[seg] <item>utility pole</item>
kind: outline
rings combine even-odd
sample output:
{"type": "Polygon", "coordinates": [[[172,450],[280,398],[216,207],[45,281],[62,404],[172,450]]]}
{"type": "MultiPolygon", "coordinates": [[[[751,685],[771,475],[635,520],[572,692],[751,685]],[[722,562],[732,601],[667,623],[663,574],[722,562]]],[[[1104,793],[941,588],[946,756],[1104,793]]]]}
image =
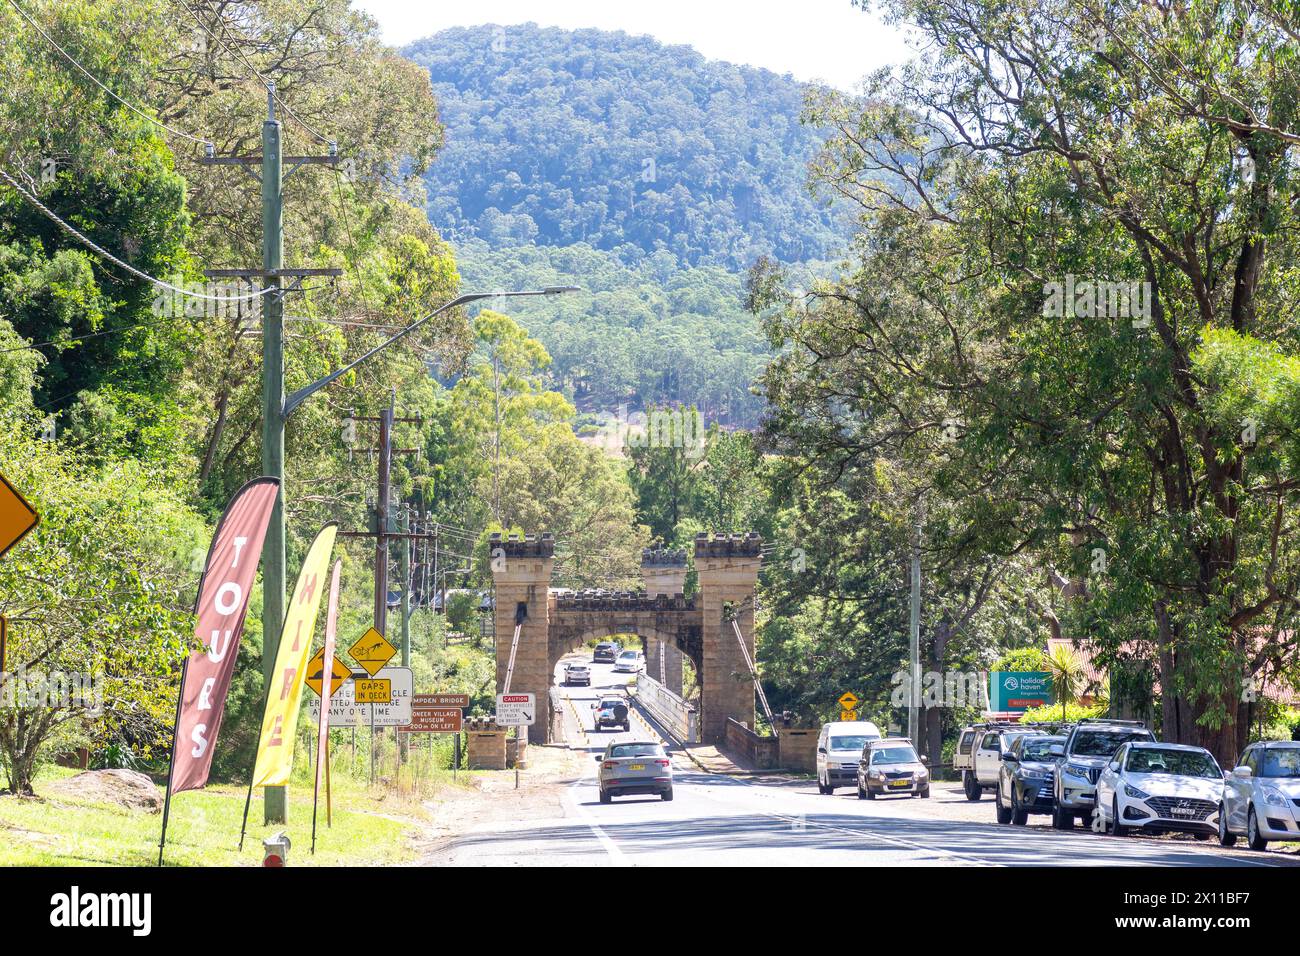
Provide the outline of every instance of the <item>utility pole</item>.
{"type": "MultiPolygon", "coordinates": [[[[411,576],[411,563],[412,535],[409,517],[409,507],[404,505],[399,515],[399,531],[402,536],[400,571],[402,585],[400,610],[401,618],[401,636],[400,647],[402,666],[407,668],[411,667],[411,634],[410,627],[411,605],[410,593],[412,581],[411,576]]],[[[400,763],[405,763],[408,756],[408,735],[398,733],[400,763]]]]}
{"type": "Polygon", "coordinates": [[[921,522],[919,508],[914,530],[911,563],[911,589],[909,643],[909,679],[908,735],[919,754],[920,740],[919,718],[921,685],[920,674],[920,623],[921,601],[921,569],[920,556],[921,522]]]}
{"type": "MultiPolygon", "coordinates": [[[[329,156],[288,157],[293,165],[285,175],[281,124],[276,115],[275,84],[267,83],[268,111],[262,130],[262,156],[216,156],[211,153],[202,161],[205,165],[236,165],[260,181],[262,214],[262,268],[258,270],[210,270],[205,274],[210,278],[233,277],[257,280],[271,290],[262,294],[262,411],[262,473],[280,480],[280,488],[275,501],[263,548],[263,667],[264,689],[270,686],[284,619],[285,588],[287,579],[284,506],[284,415],[283,298],[286,291],[299,288],[303,276],[341,276],[339,269],[283,269],[283,185],[288,176],[305,164],[338,165],[337,147],[331,142],[329,156]],[[282,284],[283,277],[294,278],[288,290],[282,284]],[[261,177],[252,171],[252,166],[261,166],[261,177]]],[[[266,824],[287,823],[287,804],[284,787],[265,787],[264,792],[264,815],[266,824]]]]}
{"type": "Polygon", "coordinates": [[[381,634],[387,636],[388,575],[390,516],[392,432],[394,418],[395,390],[390,395],[390,404],[381,413],[379,420],[380,430],[378,452],[377,531],[375,558],[375,594],[374,627],[381,634]]]}

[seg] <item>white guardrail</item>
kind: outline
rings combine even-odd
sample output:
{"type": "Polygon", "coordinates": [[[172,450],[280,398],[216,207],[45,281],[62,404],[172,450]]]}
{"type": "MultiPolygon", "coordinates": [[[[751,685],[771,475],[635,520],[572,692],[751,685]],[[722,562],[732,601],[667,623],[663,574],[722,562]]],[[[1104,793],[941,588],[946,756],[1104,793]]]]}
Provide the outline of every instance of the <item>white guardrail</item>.
{"type": "Polygon", "coordinates": [[[639,703],[670,733],[684,743],[696,743],[699,739],[699,717],[694,707],[643,671],[636,679],[636,697],[639,703]]]}

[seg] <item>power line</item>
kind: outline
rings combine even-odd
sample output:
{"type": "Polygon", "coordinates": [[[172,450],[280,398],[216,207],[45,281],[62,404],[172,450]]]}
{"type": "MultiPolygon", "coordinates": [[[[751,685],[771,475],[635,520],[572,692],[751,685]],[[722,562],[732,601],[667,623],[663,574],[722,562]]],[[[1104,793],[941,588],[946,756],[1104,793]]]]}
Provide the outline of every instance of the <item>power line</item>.
{"type": "Polygon", "coordinates": [[[0,177],[7,181],[22,197],[59,226],[63,230],[100,256],[137,278],[180,295],[212,302],[232,303],[253,300],[270,293],[281,292],[277,287],[269,286],[259,291],[237,296],[220,296],[197,292],[174,285],[150,275],[130,265],[107,251],[70,225],[41,202],[37,197],[30,193],[12,176],[4,169],[0,167],[0,177]]]}
{"type": "Polygon", "coordinates": [[[175,135],[206,146],[213,146],[212,142],[177,129],[165,123],[124,99],[103,83],[53,39],[15,0],[8,0],[11,6],[60,54],[79,71],[105,93],[132,112],[151,123],[175,135]]]}

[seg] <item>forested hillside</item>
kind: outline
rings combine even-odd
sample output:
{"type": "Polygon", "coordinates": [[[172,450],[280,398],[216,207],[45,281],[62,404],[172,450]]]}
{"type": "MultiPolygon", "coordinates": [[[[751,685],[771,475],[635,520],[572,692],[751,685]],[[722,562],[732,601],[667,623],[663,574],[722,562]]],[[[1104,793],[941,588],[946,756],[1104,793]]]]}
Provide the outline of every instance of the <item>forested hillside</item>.
{"type": "Polygon", "coordinates": [[[667,250],[687,264],[711,263],[743,268],[764,253],[786,262],[826,258],[837,242],[831,213],[805,191],[806,168],[821,140],[816,131],[799,123],[805,88],[794,80],[763,70],[710,61],[688,47],[663,45],[652,39],[594,30],[567,31],[530,25],[447,30],[409,46],[405,55],[429,69],[448,143],[426,177],[430,219],[449,239],[482,238],[496,245],[587,243],[600,250],[617,250],[626,262],[635,251],[667,250]]]}

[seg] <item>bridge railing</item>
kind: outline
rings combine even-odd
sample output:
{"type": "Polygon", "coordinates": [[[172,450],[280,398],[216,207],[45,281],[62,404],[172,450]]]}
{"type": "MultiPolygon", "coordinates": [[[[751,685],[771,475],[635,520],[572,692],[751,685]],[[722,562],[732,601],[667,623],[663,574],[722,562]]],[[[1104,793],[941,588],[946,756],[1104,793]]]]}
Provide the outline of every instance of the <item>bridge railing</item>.
{"type": "Polygon", "coordinates": [[[699,742],[699,716],[695,708],[664,685],[644,672],[638,675],[636,683],[636,696],[638,701],[656,720],[676,737],[687,744],[699,742]]]}

